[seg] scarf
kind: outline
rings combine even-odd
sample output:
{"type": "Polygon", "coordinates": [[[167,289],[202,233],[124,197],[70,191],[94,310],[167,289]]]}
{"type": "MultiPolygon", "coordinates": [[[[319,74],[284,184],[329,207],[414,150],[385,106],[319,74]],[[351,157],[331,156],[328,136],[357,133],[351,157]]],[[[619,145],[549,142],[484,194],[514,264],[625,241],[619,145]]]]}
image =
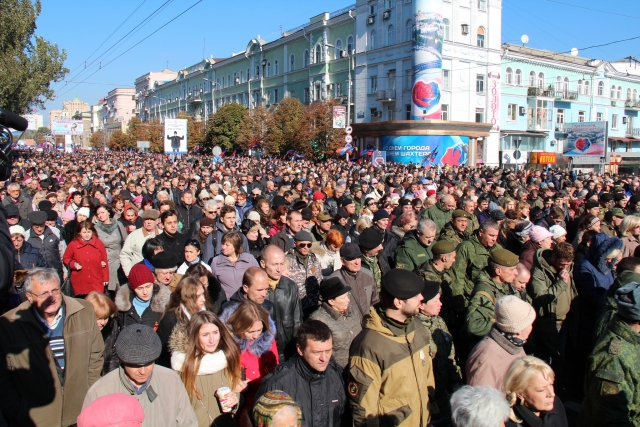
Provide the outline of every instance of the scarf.
{"type": "Polygon", "coordinates": [[[99,229],[101,231],[109,235],[113,233],[114,231],[118,226],[117,222],[113,221],[109,224],[105,224],[99,221],[95,222],[95,227],[99,229]]]}
{"type": "Polygon", "coordinates": [[[514,335],[516,334],[508,333],[504,332],[496,328],[499,333],[512,344],[517,347],[521,348],[526,344],[527,340],[524,340],[519,338],[514,335]]]}
{"type": "Polygon", "coordinates": [[[151,302],[151,298],[147,301],[142,300],[136,296],[133,299],[133,305],[138,315],[141,317],[146,309],[147,308],[149,307],[151,302]]]}

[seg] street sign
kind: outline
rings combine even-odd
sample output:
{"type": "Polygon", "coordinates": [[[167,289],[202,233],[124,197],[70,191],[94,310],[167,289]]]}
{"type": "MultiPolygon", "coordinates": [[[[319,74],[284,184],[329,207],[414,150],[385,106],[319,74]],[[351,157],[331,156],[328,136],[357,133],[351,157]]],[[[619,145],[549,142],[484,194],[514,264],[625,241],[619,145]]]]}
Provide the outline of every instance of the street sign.
{"type": "Polygon", "coordinates": [[[516,149],[519,149],[520,145],[521,147],[522,140],[520,139],[514,139],[513,141],[515,145],[516,149]]]}
{"type": "Polygon", "coordinates": [[[513,154],[514,158],[514,159],[519,160],[521,158],[521,154],[520,150],[515,150],[513,154]]]}
{"type": "Polygon", "coordinates": [[[212,154],[215,156],[219,156],[222,152],[221,148],[219,146],[215,146],[212,150],[212,154]]]}
{"type": "Polygon", "coordinates": [[[348,135],[352,133],[353,131],[352,127],[351,126],[347,126],[345,129],[346,134],[348,134],[348,135]]]}
{"type": "Polygon", "coordinates": [[[345,142],[347,143],[351,143],[353,141],[353,137],[349,134],[345,136],[345,142]]]}

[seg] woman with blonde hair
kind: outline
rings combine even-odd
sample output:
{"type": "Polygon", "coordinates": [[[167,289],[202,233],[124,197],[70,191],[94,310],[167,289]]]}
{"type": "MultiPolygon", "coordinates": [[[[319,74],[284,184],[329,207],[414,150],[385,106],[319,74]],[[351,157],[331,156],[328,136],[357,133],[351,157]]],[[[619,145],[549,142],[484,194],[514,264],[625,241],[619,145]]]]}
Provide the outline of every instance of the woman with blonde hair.
{"type": "Polygon", "coordinates": [[[500,204],[500,206],[505,213],[509,210],[515,210],[516,208],[516,201],[513,199],[509,197],[505,197],[500,204]]]}
{"type": "Polygon", "coordinates": [[[554,392],[554,383],[555,375],[551,367],[541,360],[532,356],[526,356],[513,362],[507,373],[504,388],[507,400],[511,407],[511,415],[505,426],[510,427],[522,426],[527,427],[564,427],[568,425],[563,404],[554,392]]]}
{"type": "Polygon", "coordinates": [[[518,221],[522,221],[526,220],[529,221],[530,207],[529,203],[523,202],[518,202],[516,206],[517,218],[518,221]]]}
{"type": "Polygon", "coordinates": [[[621,239],[623,243],[623,251],[621,258],[634,256],[634,251],[640,244],[640,217],[633,215],[629,215],[624,218],[618,228],[620,233],[621,239]]]}
{"type": "Polygon", "coordinates": [[[114,302],[109,297],[102,293],[91,291],[84,299],[91,303],[94,309],[95,314],[98,327],[102,335],[104,343],[104,359],[102,376],[118,368],[120,363],[115,350],[115,343],[119,333],[119,327],[115,317],[118,310],[114,302]]]}
{"type": "Polygon", "coordinates": [[[246,381],[242,380],[240,357],[240,350],[224,323],[214,314],[207,311],[195,313],[187,325],[186,331],[177,328],[170,338],[169,345],[172,352],[171,361],[171,368],[178,373],[185,387],[198,420],[198,427],[209,427],[213,425],[219,427],[236,425],[235,415],[239,405],[239,393],[246,388],[246,381]],[[232,390],[222,396],[217,396],[217,390],[226,386],[232,390]]]}

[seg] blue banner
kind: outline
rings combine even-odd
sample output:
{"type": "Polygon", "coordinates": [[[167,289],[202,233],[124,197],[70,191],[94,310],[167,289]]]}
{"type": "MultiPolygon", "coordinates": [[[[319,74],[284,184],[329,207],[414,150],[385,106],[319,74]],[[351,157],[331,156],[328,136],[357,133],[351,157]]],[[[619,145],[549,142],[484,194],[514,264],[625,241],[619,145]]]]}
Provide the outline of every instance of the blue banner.
{"type": "Polygon", "coordinates": [[[386,151],[386,160],[390,162],[394,162],[406,164],[410,163],[419,164],[426,167],[435,166],[460,166],[468,164],[468,150],[469,138],[466,136],[440,136],[409,135],[405,136],[383,136],[381,140],[381,146],[382,150],[386,151]]]}

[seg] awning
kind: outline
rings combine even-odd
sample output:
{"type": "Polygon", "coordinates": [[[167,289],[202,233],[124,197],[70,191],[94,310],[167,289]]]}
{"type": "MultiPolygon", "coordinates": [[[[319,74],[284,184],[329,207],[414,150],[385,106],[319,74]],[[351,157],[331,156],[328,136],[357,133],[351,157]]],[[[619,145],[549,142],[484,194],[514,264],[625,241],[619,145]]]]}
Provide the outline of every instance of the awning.
{"type": "Polygon", "coordinates": [[[535,131],[513,130],[501,130],[501,135],[505,136],[516,135],[526,136],[537,137],[544,137],[549,136],[547,132],[539,131],[535,131]]]}
{"type": "Polygon", "coordinates": [[[613,141],[624,142],[630,142],[635,140],[634,138],[630,138],[616,137],[609,137],[609,139],[613,141]]]}

